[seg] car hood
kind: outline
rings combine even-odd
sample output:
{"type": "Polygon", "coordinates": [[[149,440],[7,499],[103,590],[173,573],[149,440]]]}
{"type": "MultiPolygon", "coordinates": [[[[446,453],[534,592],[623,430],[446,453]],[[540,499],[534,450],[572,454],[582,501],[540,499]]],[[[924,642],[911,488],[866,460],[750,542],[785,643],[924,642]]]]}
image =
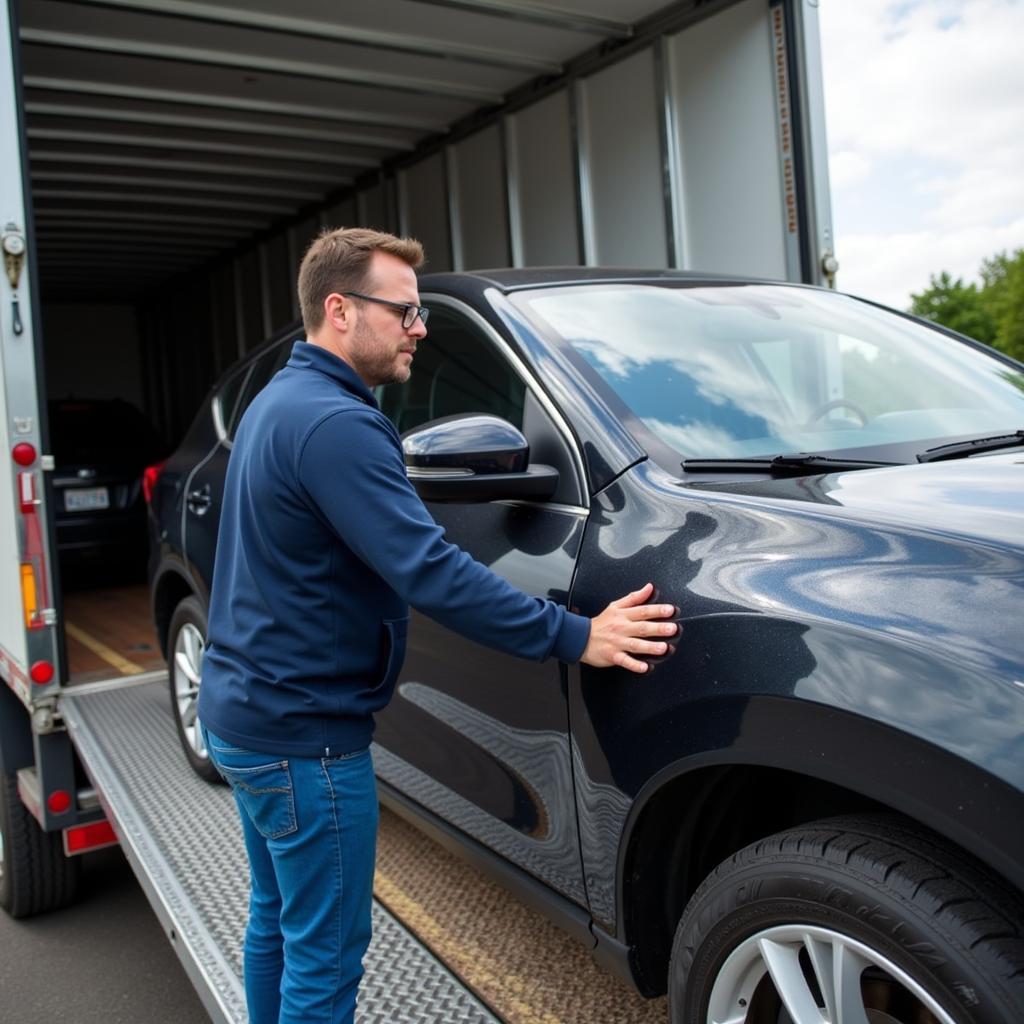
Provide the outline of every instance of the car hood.
{"type": "Polygon", "coordinates": [[[697,485],[701,489],[813,503],[824,506],[837,506],[852,517],[969,537],[984,541],[1024,548],[1024,453],[1009,452],[950,461],[896,466],[795,478],[750,482],[731,481],[697,485]]]}

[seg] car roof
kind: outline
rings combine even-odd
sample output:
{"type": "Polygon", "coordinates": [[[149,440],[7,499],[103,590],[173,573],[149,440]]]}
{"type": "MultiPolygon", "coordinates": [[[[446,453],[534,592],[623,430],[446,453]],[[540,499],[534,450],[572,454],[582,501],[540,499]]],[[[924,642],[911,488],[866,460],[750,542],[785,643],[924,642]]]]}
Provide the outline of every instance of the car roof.
{"type": "Polygon", "coordinates": [[[467,292],[479,293],[486,288],[496,288],[505,293],[533,288],[602,283],[660,283],[675,282],[691,284],[751,284],[780,283],[755,278],[696,271],[605,267],[554,266],[546,267],[486,269],[470,271],[429,273],[422,276],[419,281],[421,290],[435,290],[458,293],[467,292]]]}

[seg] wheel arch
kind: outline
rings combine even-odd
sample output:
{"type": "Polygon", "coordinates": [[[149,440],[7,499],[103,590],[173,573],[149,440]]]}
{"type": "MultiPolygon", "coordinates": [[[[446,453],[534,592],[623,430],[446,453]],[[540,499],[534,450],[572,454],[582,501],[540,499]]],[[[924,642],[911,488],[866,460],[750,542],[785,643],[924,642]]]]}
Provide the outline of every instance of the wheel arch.
{"type": "Polygon", "coordinates": [[[1024,887],[1024,837],[1014,835],[1012,822],[1019,819],[1022,796],[1009,786],[961,758],[877,722],[808,702],[772,700],[774,713],[748,717],[762,720],[766,730],[758,736],[745,729],[742,745],[688,756],[665,766],[638,793],[625,824],[619,848],[616,889],[618,941],[628,951],[633,981],[648,996],[664,993],[673,933],[687,901],[713,867],[749,844],[784,829],[843,813],[893,812],[936,833],[1021,891],[1024,887]],[[782,744],[779,736],[805,736],[811,742],[782,744]],[[786,715],[785,732],[776,714],[786,715]],[[820,751],[831,748],[833,756],[823,757],[820,751]]]}
{"type": "Polygon", "coordinates": [[[168,656],[167,643],[169,626],[175,609],[182,600],[190,596],[195,596],[205,608],[208,603],[205,594],[196,584],[194,579],[184,566],[175,562],[166,562],[155,574],[152,586],[152,614],[160,647],[165,660],[168,656]]]}

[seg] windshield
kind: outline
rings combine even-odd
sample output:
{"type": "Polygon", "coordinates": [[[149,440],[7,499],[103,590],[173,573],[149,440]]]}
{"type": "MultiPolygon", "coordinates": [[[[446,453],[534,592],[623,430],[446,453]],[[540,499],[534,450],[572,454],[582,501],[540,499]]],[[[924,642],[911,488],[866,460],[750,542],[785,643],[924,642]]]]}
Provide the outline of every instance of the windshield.
{"type": "Polygon", "coordinates": [[[673,287],[617,284],[519,292],[514,302],[569,344],[638,421],[659,440],[687,458],[736,458],[791,452],[831,452],[1003,432],[1024,426],[1024,372],[930,328],[838,293],[775,285],[673,287]]]}

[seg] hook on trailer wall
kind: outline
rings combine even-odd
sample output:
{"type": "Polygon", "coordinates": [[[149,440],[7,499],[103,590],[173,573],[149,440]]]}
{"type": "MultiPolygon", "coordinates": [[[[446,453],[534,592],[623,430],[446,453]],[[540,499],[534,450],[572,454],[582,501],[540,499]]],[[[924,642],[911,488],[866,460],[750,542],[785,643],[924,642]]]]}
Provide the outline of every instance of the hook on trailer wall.
{"type": "Polygon", "coordinates": [[[23,234],[16,224],[9,222],[4,226],[2,241],[4,267],[12,289],[12,321],[14,335],[21,335],[24,329],[20,313],[18,287],[25,257],[25,240],[23,234]]]}

